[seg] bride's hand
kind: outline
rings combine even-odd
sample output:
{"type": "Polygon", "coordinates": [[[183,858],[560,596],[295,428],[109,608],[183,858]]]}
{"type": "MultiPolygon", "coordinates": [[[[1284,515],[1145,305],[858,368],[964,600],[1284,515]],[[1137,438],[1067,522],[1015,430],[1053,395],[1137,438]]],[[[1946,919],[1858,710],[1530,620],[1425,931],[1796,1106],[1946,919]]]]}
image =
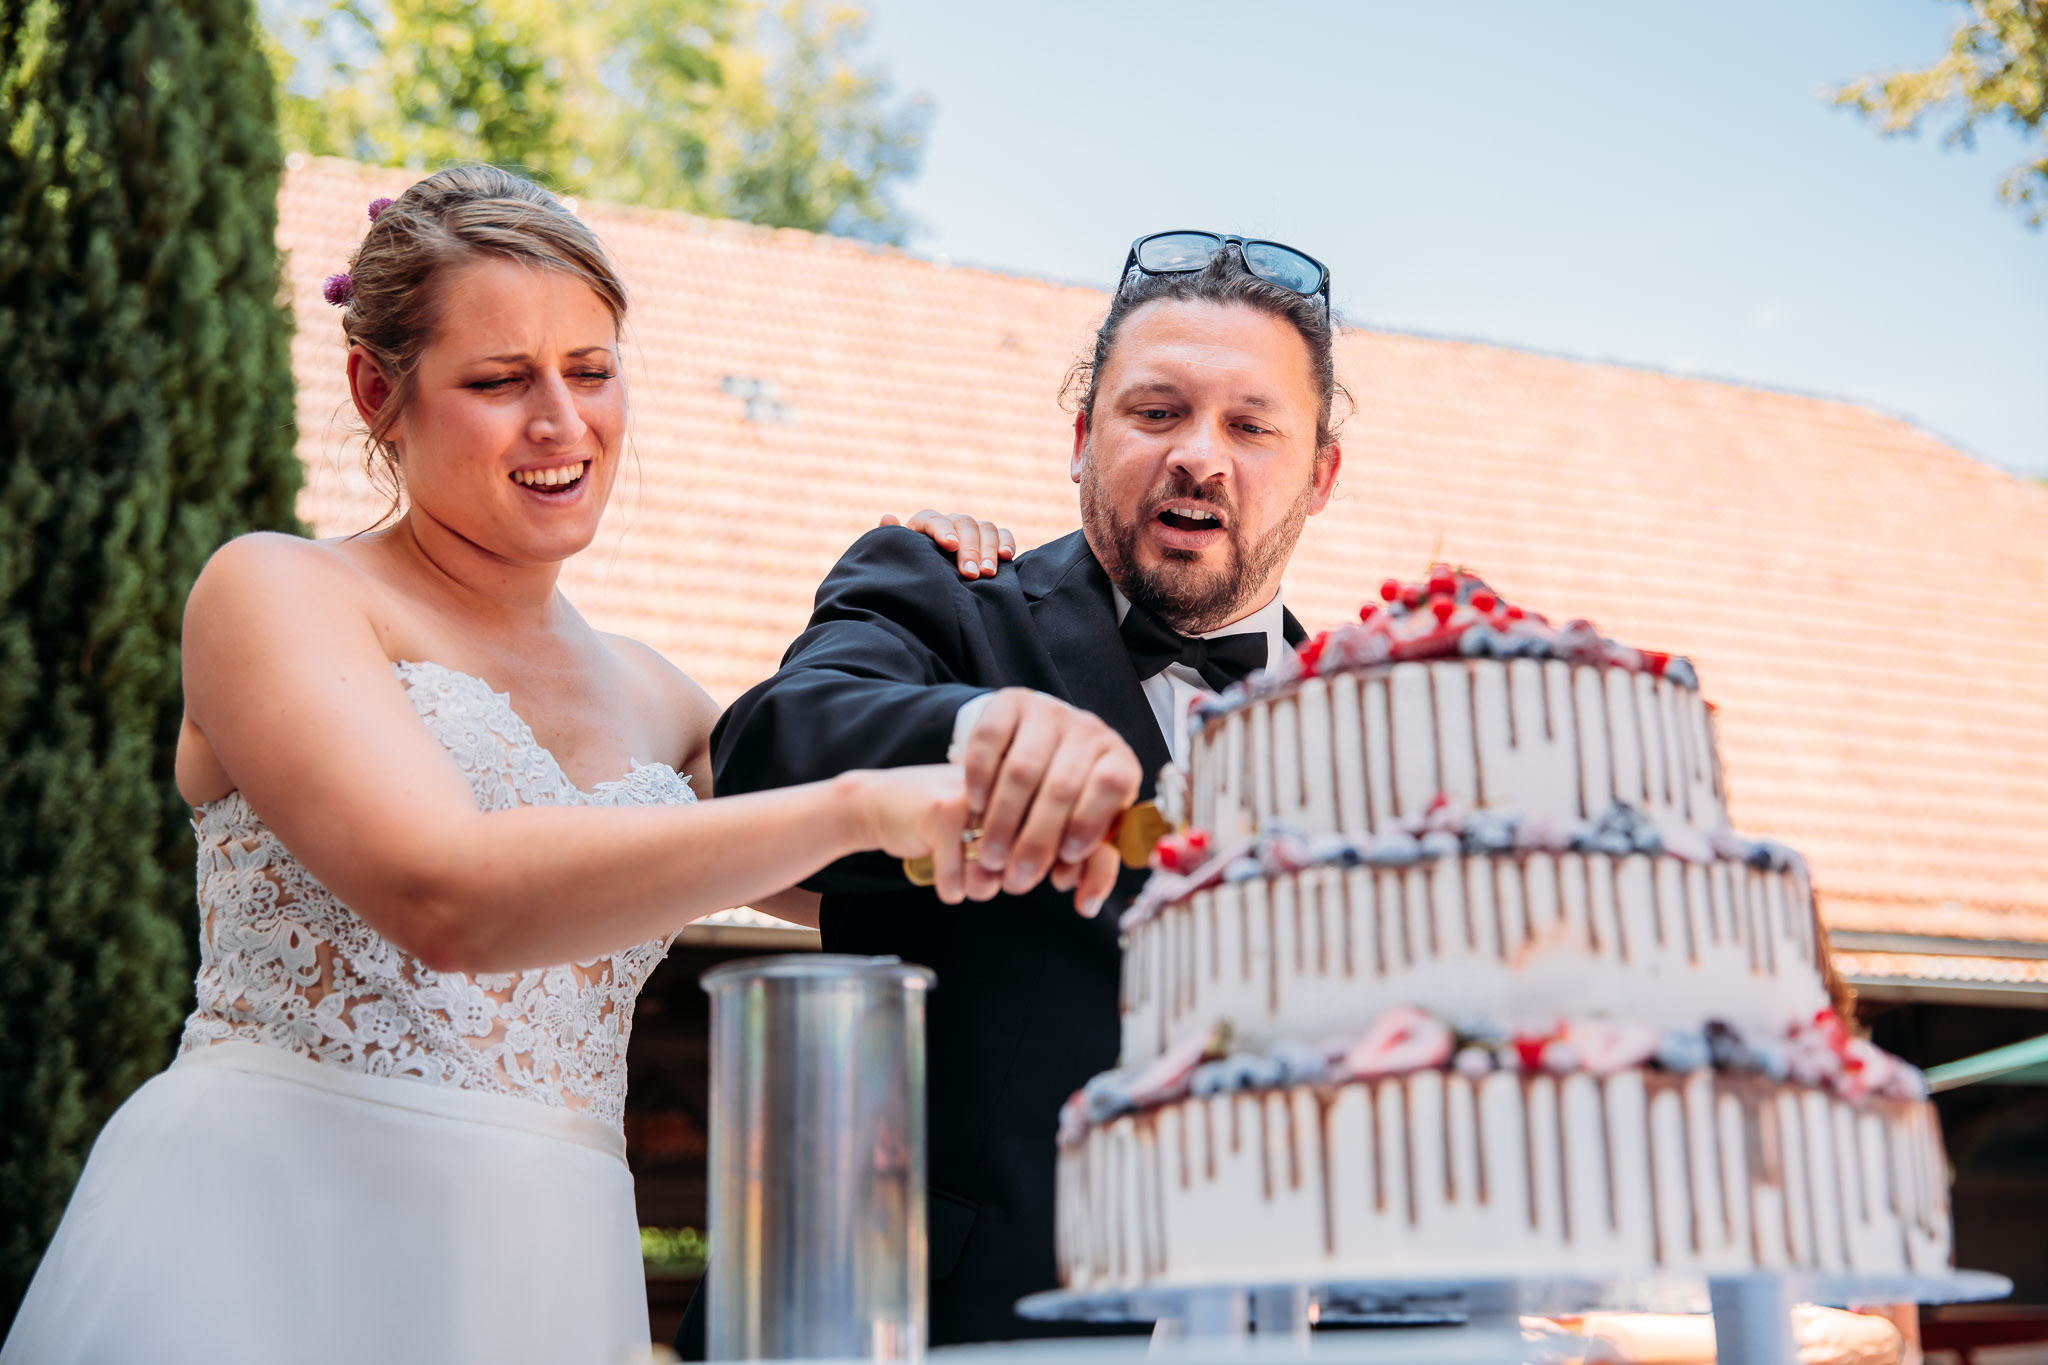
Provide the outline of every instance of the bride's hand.
{"type": "MultiPolygon", "coordinates": [[[[1000,877],[992,880],[986,892],[969,892],[965,875],[967,822],[973,817],[968,808],[964,769],[955,763],[849,772],[841,780],[849,785],[864,829],[864,845],[901,859],[931,858],[935,892],[945,904],[989,899],[1003,890],[1000,877]]],[[[1115,848],[1104,842],[1076,863],[1057,863],[1048,874],[1055,889],[1072,892],[1076,911],[1092,918],[1115,886],[1121,863],[1115,848]]]]}
{"type": "Polygon", "coordinates": [[[966,898],[964,882],[964,834],[969,816],[964,769],[952,763],[849,772],[841,779],[850,787],[866,846],[901,859],[930,857],[934,869],[933,891],[947,904],[956,904],[966,898]]]}
{"type": "Polygon", "coordinates": [[[903,525],[928,536],[941,547],[955,552],[960,572],[964,578],[995,577],[998,561],[1015,559],[1016,549],[1014,534],[1009,530],[964,514],[944,514],[931,509],[925,509],[913,514],[906,523],[892,514],[884,515],[879,524],[883,526],[903,525]]]}

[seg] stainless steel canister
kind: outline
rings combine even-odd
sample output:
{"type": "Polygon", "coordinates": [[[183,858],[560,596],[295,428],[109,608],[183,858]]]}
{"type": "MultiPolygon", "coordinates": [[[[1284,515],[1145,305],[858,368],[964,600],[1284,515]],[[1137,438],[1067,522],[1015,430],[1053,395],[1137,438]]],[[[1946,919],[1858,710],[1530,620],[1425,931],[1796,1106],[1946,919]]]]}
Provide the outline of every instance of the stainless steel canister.
{"type": "Polygon", "coordinates": [[[701,977],[712,1001],[706,1350],[710,1360],[857,1358],[914,1361],[923,1357],[927,1332],[926,1154],[924,1000],[934,973],[893,958],[795,954],[726,963],[701,977]]]}

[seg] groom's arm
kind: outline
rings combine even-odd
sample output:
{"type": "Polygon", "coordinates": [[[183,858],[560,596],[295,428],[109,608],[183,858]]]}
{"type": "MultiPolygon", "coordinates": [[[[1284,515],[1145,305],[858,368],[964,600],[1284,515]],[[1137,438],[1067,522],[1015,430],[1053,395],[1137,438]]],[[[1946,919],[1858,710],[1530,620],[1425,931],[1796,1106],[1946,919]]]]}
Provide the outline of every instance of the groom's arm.
{"type": "MultiPolygon", "coordinates": [[[[745,694],[721,717],[711,735],[715,786],[720,795],[777,788],[856,768],[944,762],[961,705],[992,690],[973,683],[966,632],[973,609],[950,557],[924,536],[898,527],[867,532],[848,550],[821,585],[809,625],[786,653],[777,673],[745,694]]],[[[904,888],[902,870],[893,860],[869,855],[840,863],[808,884],[817,889],[876,891],[904,888]]]]}

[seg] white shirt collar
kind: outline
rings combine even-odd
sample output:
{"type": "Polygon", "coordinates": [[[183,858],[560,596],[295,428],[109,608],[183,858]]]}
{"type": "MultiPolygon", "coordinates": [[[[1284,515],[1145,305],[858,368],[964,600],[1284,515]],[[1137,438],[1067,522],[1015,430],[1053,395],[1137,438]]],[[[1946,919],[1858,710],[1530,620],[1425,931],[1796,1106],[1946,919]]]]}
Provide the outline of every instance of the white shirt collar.
{"type": "MultiPolygon", "coordinates": [[[[1266,666],[1270,667],[1277,662],[1287,647],[1284,632],[1284,609],[1281,592],[1276,592],[1273,598],[1264,606],[1231,623],[1199,634],[1204,639],[1244,633],[1263,632],[1268,640],[1266,666]]],[[[1127,597],[1112,583],[1112,591],[1118,624],[1122,623],[1132,605],[1127,597]]]]}

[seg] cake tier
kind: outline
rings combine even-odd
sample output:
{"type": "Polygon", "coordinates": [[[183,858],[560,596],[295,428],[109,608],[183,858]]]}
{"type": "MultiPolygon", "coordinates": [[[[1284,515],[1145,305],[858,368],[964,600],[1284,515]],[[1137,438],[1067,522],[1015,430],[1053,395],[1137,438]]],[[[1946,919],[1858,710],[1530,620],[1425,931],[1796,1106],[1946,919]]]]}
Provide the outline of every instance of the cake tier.
{"type": "Polygon", "coordinates": [[[1123,1067],[1141,1066],[1180,1040],[1227,1022],[1234,1047],[1257,1050],[1284,1039],[1312,1041],[1354,1033],[1392,1005],[1415,1005],[1449,1021],[1484,1019],[1499,1027],[1548,1023],[1567,1011],[1697,1030],[1714,1019],[1755,1038],[1778,1038],[1828,1004],[1824,945],[1801,864],[1770,871],[1725,858],[1699,864],[1667,855],[1465,853],[1431,858],[1405,868],[1325,867],[1214,885],[1127,924],[1121,994],[1123,1067]]]}
{"type": "Polygon", "coordinates": [[[1638,1275],[1649,1269],[1725,1273],[1757,1268],[1939,1273],[1951,1262],[1944,1159],[1936,1116],[1927,1102],[1876,1098],[1854,1106],[1821,1089],[1707,1069],[1681,1075],[1649,1070],[1556,1077],[1500,1071],[1475,1080],[1441,1069],[1332,1087],[1305,1085],[1182,1099],[1111,1120],[1060,1148],[1056,1236],[1063,1283],[1078,1290],[1299,1277],[1310,1281],[1418,1275],[1638,1275]]]}
{"type": "Polygon", "coordinates": [[[1387,666],[1305,679],[1281,694],[1246,702],[1202,725],[1190,749],[1188,817],[1193,825],[1225,839],[1278,824],[1312,835],[1336,830],[1363,837],[1422,819],[1440,795],[1462,807],[1510,811],[1565,826],[1596,818],[1618,802],[1634,806],[1662,826],[1708,837],[1727,828],[1722,780],[1709,711],[1695,689],[1643,672],[1557,660],[1461,658],[1387,666]]]}

